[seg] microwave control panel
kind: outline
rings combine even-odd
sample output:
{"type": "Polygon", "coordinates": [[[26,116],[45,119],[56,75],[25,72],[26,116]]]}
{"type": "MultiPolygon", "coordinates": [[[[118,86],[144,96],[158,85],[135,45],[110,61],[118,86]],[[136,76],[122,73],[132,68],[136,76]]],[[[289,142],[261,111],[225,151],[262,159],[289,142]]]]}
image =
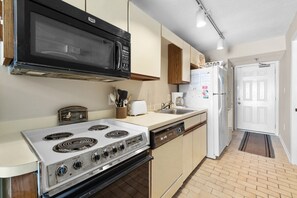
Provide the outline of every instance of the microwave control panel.
{"type": "Polygon", "coordinates": [[[128,46],[123,46],[122,51],[122,65],[121,69],[125,71],[129,71],[130,69],[130,50],[128,46]]]}

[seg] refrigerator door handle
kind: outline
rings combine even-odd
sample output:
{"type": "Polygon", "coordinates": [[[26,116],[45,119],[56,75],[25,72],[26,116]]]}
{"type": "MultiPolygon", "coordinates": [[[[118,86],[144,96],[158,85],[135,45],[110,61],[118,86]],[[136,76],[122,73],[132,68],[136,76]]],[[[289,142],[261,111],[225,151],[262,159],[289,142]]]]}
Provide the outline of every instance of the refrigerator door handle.
{"type": "Polygon", "coordinates": [[[213,93],[213,95],[228,95],[225,93],[213,93]]]}

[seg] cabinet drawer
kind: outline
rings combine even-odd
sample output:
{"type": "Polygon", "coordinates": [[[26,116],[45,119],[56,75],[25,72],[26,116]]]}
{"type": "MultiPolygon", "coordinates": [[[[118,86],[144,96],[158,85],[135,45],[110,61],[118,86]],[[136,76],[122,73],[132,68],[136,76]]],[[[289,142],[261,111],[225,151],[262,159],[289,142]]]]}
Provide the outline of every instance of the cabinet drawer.
{"type": "Polygon", "coordinates": [[[200,113],[200,122],[203,122],[207,120],[207,114],[206,113],[202,113],[201,115],[200,113]]]}
{"type": "Polygon", "coordinates": [[[200,123],[201,121],[201,117],[200,119],[201,115],[200,117],[201,114],[194,116],[184,120],[185,128],[186,131],[192,127],[200,123]]]}

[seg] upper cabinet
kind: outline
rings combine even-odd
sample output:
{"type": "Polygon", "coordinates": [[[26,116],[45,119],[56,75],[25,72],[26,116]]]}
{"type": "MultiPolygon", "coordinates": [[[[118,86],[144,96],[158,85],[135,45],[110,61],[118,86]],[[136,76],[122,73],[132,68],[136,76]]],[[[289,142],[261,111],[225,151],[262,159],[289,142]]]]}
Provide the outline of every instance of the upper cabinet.
{"type": "MultiPolygon", "coordinates": [[[[127,24],[128,20],[127,15],[128,17],[128,0],[86,0],[86,12],[87,12],[103,20],[120,28],[126,31],[127,31],[128,26],[127,24]]],[[[73,1],[77,1],[75,0],[70,0],[73,1]]]]}
{"type": "Polygon", "coordinates": [[[163,25],[162,26],[162,37],[169,41],[171,43],[172,43],[177,46],[181,48],[183,47],[183,43],[184,41],[182,39],[172,32],[167,28],[163,25]]]}
{"type": "Polygon", "coordinates": [[[184,42],[183,43],[183,48],[182,46],[183,51],[183,55],[182,60],[183,63],[182,72],[183,70],[182,75],[182,81],[185,82],[190,82],[190,49],[191,47],[188,43],[184,42]]]}
{"type": "Polygon", "coordinates": [[[191,46],[179,37],[169,30],[164,26],[162,26],[162,37],[167,40],[171,43],[168,47],[168,83],[171,84],[181,84],[190,82],[190,50],[191,46]]]}
{"type": "Polygon", "coordinates": [[[194,48],[192,46],[190,51],[191,57],[191,67],[192,69],[196,69],[200,67],[205,64],[205,59],[204,55],[194,48]]]}
{"type": "Polygon", "coordinates": [[[129,31],[131,34],[131,70],[132,74],[130,78],[138,80],[152,80],[159,79],[161,74],[161,25],[155,20],[145,13],[140,9],[130,2],[129,5],[129,31]]]}
{"type": "Polygon", "coordinates": [[[85,4],[85,0],[62,0],[65,2],[84,11],[85,11],[86,8],[85,4]]]}

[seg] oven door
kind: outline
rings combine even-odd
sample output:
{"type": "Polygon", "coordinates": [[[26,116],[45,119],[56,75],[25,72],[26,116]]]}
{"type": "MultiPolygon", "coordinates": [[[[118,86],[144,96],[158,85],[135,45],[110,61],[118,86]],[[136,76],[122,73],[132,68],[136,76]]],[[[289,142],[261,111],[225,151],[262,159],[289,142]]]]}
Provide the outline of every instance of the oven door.
{"type": "Polygon", "coordinates": [[[61,1],[23,0],[21,1],[16,1],[17,5],[16,22],[16,41],[15,66],[23,70],[27,66],[34,67],[39,70],[60,70],[78,72],[86,72],[86,73],[120,77],[128,77],[130,72],[130,66],[126,60],[129,56],[130,44],[126,37],[128,33],[117,28],[103,21],[65,3],[61,1]],[[90,21],[93,21],[93,25],[90,21]]]}
{"type": "MultiPolygon", "coordinates": [[[[56,195],[52,196],[53,197],[65,198],[66,197],[76,198],[77,197],[82,198],[91,197],[96,198],[106,197],[110,198],[127,197],[149,198],[149,163],[153,158],[150,156],[148,151],[145,151],[135,156],[112,168],[107,170],[102,173],[72,187],[56,195]]],[[[51,196],[44,195],[44,197],[49,197],[51,196]]]]}

